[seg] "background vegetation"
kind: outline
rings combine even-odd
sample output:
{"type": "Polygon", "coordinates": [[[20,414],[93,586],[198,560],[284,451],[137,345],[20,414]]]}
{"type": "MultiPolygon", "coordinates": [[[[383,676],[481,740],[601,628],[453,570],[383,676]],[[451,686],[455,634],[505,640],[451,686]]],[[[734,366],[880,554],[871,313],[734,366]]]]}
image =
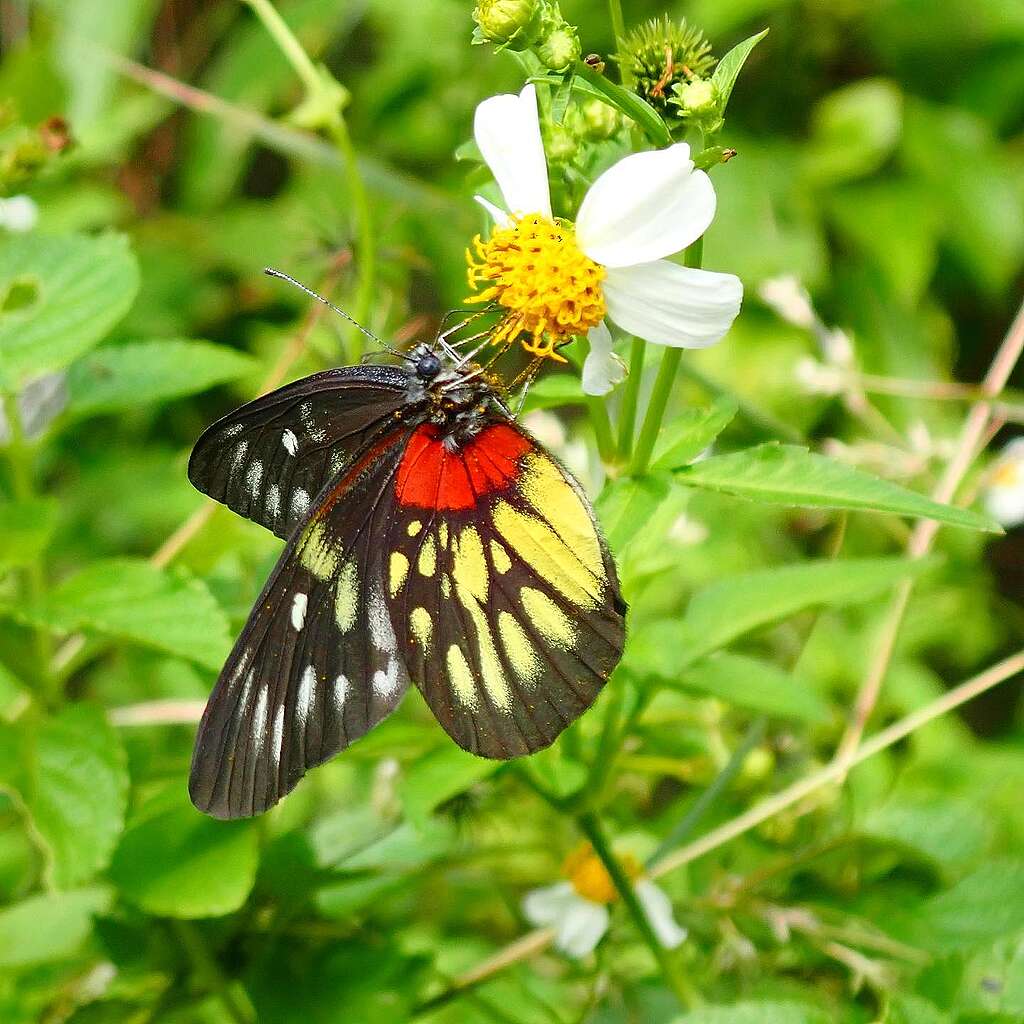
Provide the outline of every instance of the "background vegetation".
{"type": "MultiPolygon", "coordinates": [[[[196,715],[280,545],[262,530],[206,505],[185,480],[186,453],[206,423],[267,386],[357,356],[355,335],[259,271],[274,264],[330,294],[388,339],[423,337],[465,296],[463,246],[482,225],[470,196],[480,169],[455,157],[482,97],[521,85],[517,64],[471,42],[469,0],[281,0],[280,12],[350,93],[345,135],[319,138],[285,118],[303,96],[295,74],[247,5],[232,0],[0,1],[0,191],[34,199],[39,225],[0,233],[0,787],[0,1021],[522,1022],[1007,1024],[1024,1019],[1024,734],[1017,681],[913,731],[847,772],[828,769],[864,680],[885,679],[867,735],[996,664],[982,685],[1014,676],[1024,641],[1022,539],[944,525],[928,559],[929,530],[862,507],[921,512],[906,491],[869,490],[853,466],[917,492],[970,504],[983,486],[987,455],[973,462],[957,495],[935,489],[968,438],[1002,444],[1022,418],[1019,395],[976,407],[981,382],[1017,310],[1024,258],[1024,8],[1013,0],[701,0],[668,6],[707,30],[718,53],[767,26],[734,91],[724,142],[740,154],[713,172],[720,212],[705,241],[705,267],[740,273],[748,296],[734,330],[717,348],[686,356],[652,473],[607,484],[599,504],[632,607],[628,653],[600,703],[549,752],[516,767],[475,760],[454,748],[413,693],[398,713],[257,822],[215,823],[191,809],[184,789],[196,715]],[[684,1010],[622,907],[593,958],[565,960],[521,917],[522,894],[558,879],[562,859],[579,841],[579,812],[596,814],[619,852],[662,856],[663,884],[691,936],[673,957],[707,1005],[684,1010]],[[786,323],[757,294],[765,281],[786,273],[809,287],[822,320],[853,339],[853,364],[818,330],[786,323]],[[836,461],[799,465],[774,499],[748,452],[769,440],[808,445],[836,461]],[[713,459],[685,467],[720,430],[713,459]],[[358,211],[373,217],[370,258],[358,211]],[[365,202],[346,163],[356,153],[365,202]]],[[[598,493],[604,477],[573,373],[539,383],[531,404],[556,415],[532,421],[598,493]]],[[[586,52],[615,52],[609,12],[599,0],[564,0],[586,52]]],[[[629,0],[630,25],[665,8],[629,0]]]]}

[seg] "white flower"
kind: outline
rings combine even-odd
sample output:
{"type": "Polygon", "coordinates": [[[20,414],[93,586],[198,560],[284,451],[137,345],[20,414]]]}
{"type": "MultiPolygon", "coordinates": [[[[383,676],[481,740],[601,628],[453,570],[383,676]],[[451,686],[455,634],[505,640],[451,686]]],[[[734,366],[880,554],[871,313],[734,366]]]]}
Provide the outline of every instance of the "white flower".
{"type": "MultiPolygon", "coordinates": [[[[557,949],[569,956],[581,959],[591,953],[608,929],[610,921],[608,904],[618,897],[604,867],[589,844],[584,844],[566,858],[565,871],[570,880],[530,891],[523,900],[523,912],[533,925],[554,928],[554,943],[557,949]]],[[[634,882],[634,889],[651,926],[659,940],[667,948],[674,948],[685,940],[687,932],[675,922],[669,897],[650,880],[640,876],[639,867],[631,858],[625,857],[622,864],[634,882]]]]}
{"type": "Polygon", "coordinates": [[[1006,445],[992,468],[984,494],[985,507],[989,515],[1002,526],[1011,527],[1024,523],[1024,438],[1016,438],[1006,445]]]}
{"type": "Polygon", "coordinates": [[[38,220],[38,207],[36,203],[29,195],[17,195],[4,199],[0,198],[0,226],[12,232],[21,233],[30,231],[35,227],[38,220]]]}
{"type": "Polygon", "coordinates": [[[487,243],[478,238],[469,257],[471,287],[484,287],[471,301],[494,301],[507,310],[494,342],[512,342],[525,333],[524,348],[536,355],[560,358],[555,349],[577,335],[587,334],[591,348],[583,372],[583,389],[590,395],[606,394],[625,372],[614,353],[605,315],[627,332],[657,344],[696,349],[716,343],[728,330],[740,308],[743,287],[735,275],[684,267],[664,259],[695,242],[712,222],[717,201],[709,176],[694,167],[687,144],[626,156],[600,176],[587,191],[574,224],[553,218],[534,87],[531,83],[517,95],[496,95],[478,105],[474,126],[476,142],[501,191],[506,210],[476,197],[495,219],[495,229],[487,243]]]}

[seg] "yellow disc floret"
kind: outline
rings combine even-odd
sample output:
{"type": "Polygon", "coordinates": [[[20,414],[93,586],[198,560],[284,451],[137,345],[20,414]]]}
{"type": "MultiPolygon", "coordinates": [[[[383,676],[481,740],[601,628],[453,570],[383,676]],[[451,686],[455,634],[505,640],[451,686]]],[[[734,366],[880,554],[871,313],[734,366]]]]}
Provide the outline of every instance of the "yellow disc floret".
{"type": "Polygon", "coordinates": [[[496,227],[486,243],[477,235],[472,249],[467,249],[468,281],[474,292],[466,302],[494,302],[506,311],[492,337],[493,344],[508,345],[518,341],[532,355],[565,361],[555,350],[575,336],[584,335],[603,320],[606,308],[601,286],[606,271],[580,251],[571,225],[537,213],[512,219],[508,225],[496,227]]]}
{"type": "MultiPolygon", "coordinates": [[[[590,844],[585,842],[573,850],[566,858],[563,865],[563,871],[579,896],[595,903],[609,903],[617,898],[617,891],[604,865],[590,844]]],[[[643,872],[635,858],[628,854],[618,858],[631,882],[635,882],[643,872]]]]}

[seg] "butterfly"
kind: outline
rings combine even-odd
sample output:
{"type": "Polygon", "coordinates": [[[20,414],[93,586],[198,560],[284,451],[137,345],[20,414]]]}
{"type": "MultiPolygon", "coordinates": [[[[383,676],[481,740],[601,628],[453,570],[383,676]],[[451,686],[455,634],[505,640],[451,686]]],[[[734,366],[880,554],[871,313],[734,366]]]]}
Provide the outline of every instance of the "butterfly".
{"type": "Polygon", "coordinates": [[[278,802],[313,767],[349,746],[394,710],[412,681],[439,722],[460,747],[483,757],[508,760],[546,747],[593,702],[623,653],[625,611],[614,564],[586,495],[572,475],[515,420],[503,401],[500,382],[444,342],[416,345],[398,364],[365,364],[329,369],[289,384],[237,409],[205,430],[194,447],[187,472],[196,488],[287,541],[217,680],[198,729],[189,783],[193,804],[217,818],[258,815],[278,802]]]}

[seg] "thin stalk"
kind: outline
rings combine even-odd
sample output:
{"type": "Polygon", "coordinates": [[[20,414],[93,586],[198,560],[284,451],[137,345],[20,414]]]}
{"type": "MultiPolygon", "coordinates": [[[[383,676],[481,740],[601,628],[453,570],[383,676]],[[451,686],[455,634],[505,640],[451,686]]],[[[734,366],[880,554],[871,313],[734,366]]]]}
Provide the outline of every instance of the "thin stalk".
{"type": "Polygon", "coordinates": [[[279,49],[291,65],[309,93],[316,93],[322,88],[323,82],[321,76],[313,62],[290,28],[269,0],[242,0],[251,7],[275,42],[279,49]]]}
{"type": "Polygon", "coordinates": [[[209,949],[200,930],[193,922],[175,919],[169,922],[176,937],[197,976],[219,1000],[229,1018],[237,1024],[254,1024],[255,1016],[251,1008],[238,999],[209,949]]]}
{"type": "MultiPolygon", "coordinates": [[[[645,473],[655,446],[682,357],[682,349],[668,347],[664,351],[646,411],[630,469],[631,474],[639,476],[645,473]]],[[[699,268],[702,262],[703,240],[698,238],[686,251],[684,261],[687,267],[699,268]]]]}
{"type": "MultiPolygon", "coordinates": [[[[33,475],[33,456],[31,448],[25,436],[16,394],[4,392],[2,402],[9,433],[7,452],[14,496],[18,501],[31,502],[36,496],[33,475]]],[[[32,627],[44,696],[48,700],[56,700],[60,694],[53,692],[52,679],[49,669],[52,644],[50,634],[44,626],[39,625],[32,627]]],[[[41,558],[34,556],[25,568],[25,580],[28,597],[33,606],[41,603],[46,593],[46,572],[41,558]]]]}
{"type": "Polygon", "coordinates": [[[646,343],[643,338],[635,337],[631,341],[629,372],[623,391],[619,417],[619,427],[618,450],[620,460],[627,464],[632,454],[634,433],[646,351],[646,343]]]}
{"type": "Polygon", "coordinates": [[[603,399],[587,395],[586,402],[600,457],[602,462],[606,468],[614,466],[616,459],[616,448],[609,416],[603,399]]]}
{"type": "Polygon", "coordinates": [[[577,816],[578,825],[603,863],[623,903],[633,919],[642,937],[654,956],[666,981],[684,1009],[691,1009],[703,1001],[682,972],[676,958],[660,942],[636,893],[634,886],[611,848],[597,814],[593,812],[585,812],[577,816]]]}
{"type": "MultiPolygon", "coordinates": [[[[621,54],[626,34],[621,0],[609,0],[608,7],[617,49],[621,54]]],[[[620,68],[620,73],[622,84],[626,89],[631,89],[633,85],[632,75],[627,63],[623,63],[620,68]]]]}

